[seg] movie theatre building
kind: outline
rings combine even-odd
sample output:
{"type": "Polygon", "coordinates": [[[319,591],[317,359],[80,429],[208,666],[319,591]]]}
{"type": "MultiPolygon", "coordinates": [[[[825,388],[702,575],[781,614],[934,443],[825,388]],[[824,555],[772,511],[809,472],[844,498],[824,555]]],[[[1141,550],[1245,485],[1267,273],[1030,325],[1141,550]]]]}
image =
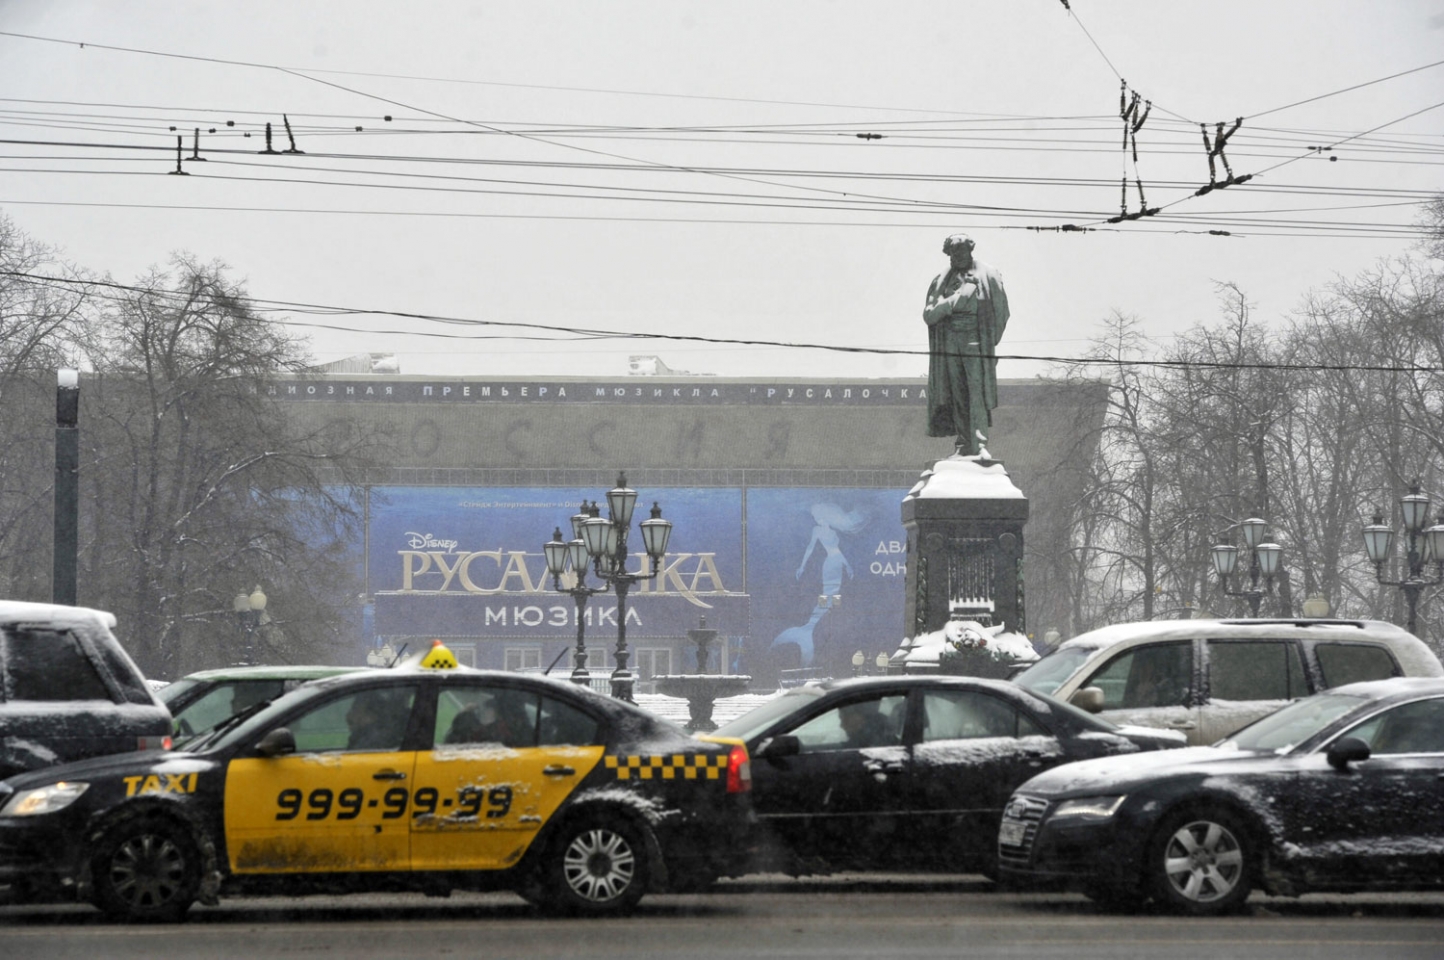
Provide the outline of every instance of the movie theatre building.
{"type": "MultiPolygon", "coordinates": [[[[688,629],[717,629],[721,669],[772,683],[783,669],[814,668],[823,675],[847,675],[857,651],[870,663],[902,641],[907,548],[899,504],[929,462],[952,453],[951,440],[924,436],[925,380],[760,380],[696,376],[627,376],[615,380],[436,378],[327,372],[274,385],[298,417],[320,424],[343,419],[382,427],[393,437],[396,458],[369,487],[362,557],[370,607],[367,645],[417,646],[441,637],[464,663],[487,668],[569,671],[577,630],[576,602],[553,588],[541,548],[558,527],[571,538],[569,519],[584,501],[604,501],[620,470],[639,495],[631,542],[633,571],[647,564],[635,526],[656,502],[675,527],[657,578],[635,585],[626,599],[626,636],[638,678],[696,670],[688,629]]],[[[1062,511],[1076,488],[1079,423],[1102,418],[1102,387],[1001,380],[990,449],[1030,499],[1025,562],[1027,632],[1045,630],[1062,598],[1049,582],[1050,558],[1066,535],[1062,511]]],[[[593,596],[582,615],[593,674],[613,669],[619,607],[614,593],[593,596]]]]}

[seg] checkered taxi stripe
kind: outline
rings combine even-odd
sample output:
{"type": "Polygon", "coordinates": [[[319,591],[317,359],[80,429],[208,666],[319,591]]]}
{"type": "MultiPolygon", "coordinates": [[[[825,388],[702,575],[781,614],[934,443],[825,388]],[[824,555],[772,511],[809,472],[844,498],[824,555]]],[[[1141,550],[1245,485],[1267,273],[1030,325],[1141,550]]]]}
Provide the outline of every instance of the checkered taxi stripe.
{"type": "Polygon", "coordinates": [[[619,780],[638,779],[647,780],[657,778],[668,780],[680,778],[691,780],[703,778],[711,780],[719,779],[727,767],[728,755],[679,754],[675,755],[607,755],[604,759],[606,768],[614,770],[619,780]]]}

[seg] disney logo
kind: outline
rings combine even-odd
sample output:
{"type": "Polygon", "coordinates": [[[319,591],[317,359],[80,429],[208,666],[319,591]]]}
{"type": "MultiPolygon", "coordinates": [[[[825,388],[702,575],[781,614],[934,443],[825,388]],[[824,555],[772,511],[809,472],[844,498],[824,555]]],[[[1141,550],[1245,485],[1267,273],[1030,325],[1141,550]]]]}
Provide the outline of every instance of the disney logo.
{"type": "Polygon", "coordinates": [[[455,540],[437,539],[430,533],[419,533],[407,531],[405,535],[407,539],[407,544],[410,549],[417,550],[429,549],[438,550],[443,550],[449,553],[454,552],[459,542],[455,540]]]}

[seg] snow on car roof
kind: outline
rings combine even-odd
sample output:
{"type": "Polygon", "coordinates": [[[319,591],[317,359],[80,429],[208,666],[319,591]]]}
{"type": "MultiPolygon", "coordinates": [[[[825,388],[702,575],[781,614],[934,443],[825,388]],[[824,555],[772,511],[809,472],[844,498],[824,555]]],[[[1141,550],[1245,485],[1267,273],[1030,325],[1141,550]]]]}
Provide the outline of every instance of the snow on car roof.
{"type": "Polygon", "coordinates": [[[58,625],[64,624],[89,625],[99,622],[108,628],[113,628],[117,622],[113,613],[90,608],[53,604],[20,601],[0,600],[0,623],[22,623],[41,622],[58,625]]]}
{"type": "Polygon", "coordinates": [[[1204,638],[1235,638],[1262,637],[1386,643],[1398,658],[1406,673],[1417,676],[1444,676],[1444,666],[1422,641],[1395,624],[1382,621],[1364,620],[1260,619],[1204,619],[1132,622],[1105,626],[1070,639],[1059,645],[1058,649],[1098,650],[1136,642],[1204,638]]]}

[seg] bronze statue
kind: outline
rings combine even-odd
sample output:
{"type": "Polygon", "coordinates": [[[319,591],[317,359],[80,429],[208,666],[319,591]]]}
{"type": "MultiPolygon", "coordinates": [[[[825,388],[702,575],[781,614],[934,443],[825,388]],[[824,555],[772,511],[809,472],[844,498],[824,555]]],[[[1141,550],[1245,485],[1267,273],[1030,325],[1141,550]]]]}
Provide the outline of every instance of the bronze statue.
{"type": "Polygon", "coordinates": [[[991,411],[997,404],[996,347],[1009,317],[1008,302],[1000,273],[972,257],[974,241],[965,234],[955,234],[944,240],[943,251],[951,259],[950,269],[934,278],[929,288],[923,317],[929,327],[928,436],[955,436],[958,456],[988,455],[982,446],[992,422],[991,411]]]}

